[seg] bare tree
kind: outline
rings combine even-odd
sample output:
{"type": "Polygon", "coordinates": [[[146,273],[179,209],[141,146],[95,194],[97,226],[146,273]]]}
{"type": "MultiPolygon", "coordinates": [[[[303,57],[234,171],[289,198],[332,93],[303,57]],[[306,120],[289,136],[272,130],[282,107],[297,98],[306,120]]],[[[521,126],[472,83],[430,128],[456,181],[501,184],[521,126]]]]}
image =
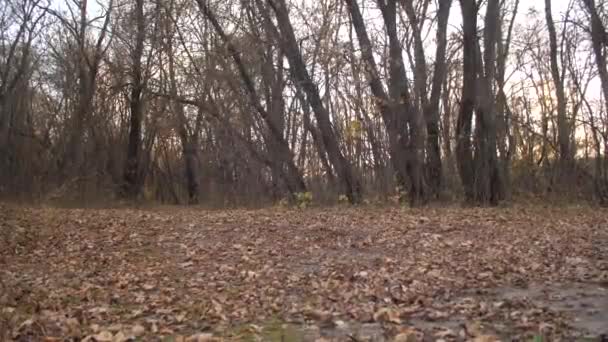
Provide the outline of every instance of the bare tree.
{"type": "Polygon", "coordinates": [[[144,55],[144,45],[146,37],[146,21],[144,9],[144,0],[136,0],[133,12],[133,19],[135,23],[134,44],[131,57],[131,87],[129,99],[129,107],[130,111],[129,122],[129,130],[124,177],[124,186],[123,190],[126,197],[135,198],[139,195],[143,181],[141,178],[140,161],[141,137],[142,132],[143,100],[145,85],[144,67],[142,65],[142,59],[144,55]]]}
{"type": "Polygon", "coordinates": [[[177,29],[174,24],[176,20],[182,12],[178,7],[175,0],[171,0],[166,6],[164,10],[166,14],[162,23],[164,28],[163,32],[164,42],[163,46],[168,63],[169,89],[169,93],[173,104],[172,109],[176,117],[175,124],[181,142],[185,173],[189,205],[199,203],[199,193],[200,189],[199,178],[199,162],[199,137],[202,126],[202,111],[198,112],[197,118],[194,124],[189,123],[185,113],[184,104],[179,101],[179,94],[175,56],[176,52],[174,41],[174,37],[177,29]]]}
{"type": "Polygon", "coordinates": [[[321,135],[323,142],[328,154],[328,158],[332,164],[342,184],[342,188],[351,203],[355,204],[361,202],[361,188],[360,181],[354,173],[349,161],[344,156],[342,152],[334,129],[330,120],[330,116],[322,101],[318,91],[308,72],[299,49],[293,28],[289,18],[287,7],[284,0],[267,0],[275,13],[286,57],[290,64],[293,77],[299,82],[313,110],[321,135]]]}
{"type": "Polygon", "coordinates": [[[572,170],[572,156],[570,139],[571,132],[567,118],[567,101],[564,88],[564,71],[559,69],[558,44],[556,30],[552,15],[551,0],[545,0],[545,15],[547,27],[549,32],[550,46],[550,56],[551,72],[557,100],[557,119],[559,150],[560,172],[560,178],[569,177],[572,170]]]}
{"type": "Polygon", "coordinates": [[[475,0],[461,0],[463,23],[463,88],[460,112],[458,117],[457,132],[458,139],[457,150],[460,175],[465,189],[465,195],[468,200],[480,203],[498,204],[503,195],[503,181],[497,158],[495,96],[494,89],[497,35],[497,23],[499,15],[499,0],[492,0],[488,1],[485,20],[483,57],[477,38],[477,16],[478,8],[475,0]],[[471,137],[473,112],[476,118],[475,133],[475,151],[472,150],[471,137]]]}
{"type": "Polygon", "coordinates": [[[503,174],[505,186],[505,197],[510,191],[510,163],[514,153],[515,143],[513,135],[511,131],[512,127],[513,114],[509,105],[506,90],[506,75],[508,60],[509,62],[514,27],[520,4],[520,0],[514,0],[512,9],[507,8],[506,1],[503,6],[498,24],[497,56],[496,71],[496,78],[497,96],[496,100],[497,120],[497,147],[500,154],[501,169],[503,174]],[[506,17],[510,14],[510,18],[506,17]]]}
{"type": "MultiPolygon", "coordinates": [[[[210,7],[202,0],[197,0],[199,7],[204,15],[210,22],[220,37],[225,43],[232,58],[238,69],[239,74],[242,79],[248,93],[250,101],[269,129],[269,136],[273,141],[268,143],[269,149],[277,148],[276,155],[279,160],[278,162],[286,166],[284,175],[286,183],[292,196],[298,193],[306,191],[306,186],[299,171],[296,166],[293,160],[292,154],[281,130],[266,109],[260,104],[258,94],[253,81],[242,60],[239,51],[229,39],[210,7]]],[[[276,165],[276,169],[283,169],[282,165],[276,165]]]]}
{"type": "Polygon", "coordinates": [[[10,134],[13,113],[6,108],[10,97],[21,80],[27,75],[31,57],[31,50],[32,44],[38,33],[41,27],[45,12],[40,10],[42,0],[5,0],[3,6],[2,17],[3,27],[0,27],[1,35],[0,44],[2,44],[2,63],[0,63],[0,148],[7,145],[10,134]],[[16,32],[13,37],[9,37],[9,31],[16,28],[16,32]]]}
{"type": "Polygon", "coordinates": [[[87,0],[73,0],[67,5],[71,14],[69,18],[47,7],[46,11],[55,16],[69,33],[76,44],[78,56],[78,95],[77,106],[72,114],[69,127],[66,131],[68,136],[63,157],[62,164],[64,171],[70,177],[77,174],[82,162],[82,147],[85,124],[90,118],[90,114],[93,110],[93,102],[97,84],[99,67],[103,57],[109,46],[106,42],[113,7],[113,0],[110,1],[102,17],[103,22],[96,41],[91,43],[89,36],[93,21],[89,17],[87,11],[87,0]]]}
{"type": "MultiPolygon", "coordinates": [[[[412,31],[414,46],[415,75],[414,79],[416,104],[423,113],[426,121],[427,139],[426,167],[427,181],[430,193],[435,197],[439,196],[443,183],[443,177],[439,130],[439,108],[441,93],[446,75],[447,30],[452,0],[442,0],[438,1],[435,57],[430,92],[427,89],[427,79],[429,79],[422,35],[422,25],[425,12],[417,14],[412,0],[401,0],[400,2],[406,13],[412,31]]],[[[425,10],[428,6],[428,0],[425,6],[419,6],[425,10]]]]}
{"type": "MultiPolygon", "coordinates": [[[[608,48],[608,33],[599,13],[595,0],[582,0],[585,8],[590,18],[590,29],[593,53],[594,53],[597,70],[600,79],[602,92],[604,100],[604,112],[608,114],[608,70],[606,60],[607,56],[606,52],[608,48]]],[[[605,161],[606,155],[602,159],[598,135],[603,134],[604,143],[606,144],[606,138],[605,131],[600,130],[594,119],[594,115],[590,113],[591,123],[591,127],[597,152],[596,161],[596,192],[602,205],[608,205],[608,177],[605,170],[605,161]]],[[[588,109],[591,112],[591,107],[588,102],[585,102],[588,109]]],[[[608,149],[605,149],[604,154],[608,153],[608,149]]],[[[581,96],[586,95],[582,91],[581,96]]]]}
{"type": "Polygon", "coordinates": [[[604,96],[604,103],[606,112],[608,113],[608,71],[606,59],[606,50],[608,47],[608,33],[599,14],[594,0],[582,0],[587,10],[590,17],[591,35],[592,45],[598,72],[600,78],[603,96],[604,96]]]}
{"type": "Polygon", "coordinates": [[[346,0],[366,65],[367,73],[373,95],[378,99],[378,106],[388,134],[391,160],[396,171],[398,183],[405,190],[409,181],[409,197],[412,205],[418,205],[425,202],[427,195],[423,172],[422,158],[423,142],[421,113],[412,102],[402,54],[402,48],[397,33],[396,11],[397,7],[396,1],[389,1],[385,3],[379,3],[389,41],[389,65],[390,73],[388,89],[390,93],[385,92],[376,63],[374,59],[372,47],[358,3],[354,0],[346,0]]]}
{"type": "Polygon", "coordinates": [[[434,198],[459,198],[464,187],[464,199],[478,205],[494,205],[507,196],[527,191],[549,194],[559,176],[578,175],[567,179],[582,193],[602,195],[608,168],[608,125],[605,6],[594,0],[572,0],[559,22],[553,22],[552,1],[541,2],[520,15],[521,0],[460,0],[463,19],[462,29],[448,25],[452,0],[345,0],[295,1],[291,0],[217,1],[200,0],[136,1],[95,0],[101,7],[91,6],[91,0],[70,0],[62,6],[40,0],[0,0],[0,176],[0,195],[29,193],[47,197],[108,198],[150,199],[172,203],[215,202],[220,205],[308,198],[297,194],[312,192],[320,203],[345,196],[354,204],[368,198],[408,198],[411,205],[421,205],[434,198]],[[597,94],[592,84],[599,80],[602,86],[597,94]]]}

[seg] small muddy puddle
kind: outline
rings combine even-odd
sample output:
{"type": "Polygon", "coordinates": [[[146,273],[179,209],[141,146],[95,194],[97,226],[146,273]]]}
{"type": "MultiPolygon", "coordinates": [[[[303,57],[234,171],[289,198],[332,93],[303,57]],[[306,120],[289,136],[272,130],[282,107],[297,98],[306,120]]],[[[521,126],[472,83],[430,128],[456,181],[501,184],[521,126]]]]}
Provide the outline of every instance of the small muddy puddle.
{"type": "MultiPolygon", "coordinates": [[[[457,310],[437,319],[428,319],[428,312],[433,312],[435,308],[423,307],[417,312],[404,319],[401,325],[373,323],[347,322],[337,319],[330,324],[280,324],[263,325],[262,341],[316,341],[320,340],[337,341],[389,341],[400,328],[414,328],[424,336],[423,341],[436,341],[441,335],[445,341],[462,341],[464,336],[473,336],[466,329],[474,321],[482,320],[487,332],[509,341],[516,336],[522,337],[527,335],[518,335],[523,332],[515,328],[519,316],[508,319],[503,315],[481,318],[472,312],[468,314],[458,314],[458,307],[479,307],[480,303],[484,305],[499,305],[507,316],[515,312],[534,311],[542,312],[549,317],[552,313],[565,315],[568,331],[557,331],[558,336],[569,336],[578,341],[582,336],[584,341],[606,341],[601,338],[608,334],[608,288],[594,284],[572,283],[570,284],[532,285],[525,288],[507,287],[468,291],[447,301],[439,301],[434,304],[447,312],[451,309],[457,310]]],[[[524,330],[536,337],[538,325],[524,330]]]]}
{"type": "Polygon", "coordinates": [[[544,308],[553,311],[566,313],[570,320],[571,327],[593,336],[599,336],[603,334],[608,334],[608,288],[596,284],[572,283],[570,284],[560,284],[544,286],[540,285],[534,285],[524,288],[505,287],[492,290],[488,293],[489,297],[493,297],[499,300],[516,301],[530,301],[530,303],[539,308],[544,308]]]}

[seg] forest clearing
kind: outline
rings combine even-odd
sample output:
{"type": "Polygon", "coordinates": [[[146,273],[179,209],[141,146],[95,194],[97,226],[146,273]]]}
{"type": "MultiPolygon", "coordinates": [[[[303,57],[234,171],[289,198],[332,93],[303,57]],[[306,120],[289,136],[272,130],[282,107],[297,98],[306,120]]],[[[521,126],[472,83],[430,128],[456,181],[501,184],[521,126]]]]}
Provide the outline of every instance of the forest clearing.
{"type": "Polygon", "coordinates": [[[580,207],[442,208],[411,209],[367,206],[334,208],[231,210],[209,210],[169,207],[146,209],[75,209],[2,207],[0,224],[0,331],[2,340],[35,341],[87,340],[92,341],[160,340],[165,341],[437,341],[496,341],[500,340],[543,341],[601,340],[608,329],[608,214],[594,207],[580,207]]]}
{"type": "Polygon", "coordinates": [[[608,341],[608,0],[0,0],[0,342],[9,341],[305,341],[534,341],[608,341]]]}

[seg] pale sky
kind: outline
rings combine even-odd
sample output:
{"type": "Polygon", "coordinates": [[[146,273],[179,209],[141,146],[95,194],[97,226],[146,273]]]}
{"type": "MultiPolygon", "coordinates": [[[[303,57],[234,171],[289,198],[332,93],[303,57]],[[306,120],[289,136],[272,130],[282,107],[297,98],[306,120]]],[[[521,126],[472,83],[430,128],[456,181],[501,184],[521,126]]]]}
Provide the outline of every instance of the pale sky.
{"type": "MultiPolygon", "coordinates": [[[[527,8],[534,7],[540,11],[544,11],[544,0],[520,0],[520,14],[527,12],[527,8]]],[[[559,17],[559,14],[563,13],[566,9],[570,1],[571,0],[552,0],[552,9],[556,21],[559,17]]],[[[93,13],[99,11],[100,7],[99,2],[105,5],[107,2],[107,0],[89,0],[88,7],[90,12],[93,13]]],[[[459,2],[455,0],[453,2],[454,9],[453,7],[451,14],[451,17],[460,17],[460,12],[458,7],[459,2]]],[[[57,8],[65,8],[67,0],[51,0],[51,3],[57,8]]]]}
{"type": "MultiPolygon", "coordinates": [[[[544,17],[544,0],[520,0],[516,23],[525,24],[526,16],[530,8],[535,8],[543,19],[544,17]]],[[[562,19],[562,15],[564,14],[572,0],[552,0],[552,9],[554,21],[559,25],[562,19]]],[[[458,0],[453,0],[450,15],[450,25],[452,30],[461,26],[462,16],[458,0]]],[[[89,17],[93,17],[99,14],[103,3],[103,7],[107,6],[108,0],[88,0],[89,17]]],[[[599,80],[594,80],[591,85],[588,94],[590,98],[598,98],[600,93],[599,80]]],[[[68,2],[72,2],[72,0],[51,0],[52,7],[59,9],[65,9],[68,2]]],[[[104,19],[99,19],[100,23],[104,19]]],[[[302,0],[305,1],[314,1],[312,0],[302,0]]],[[[480,10],[483,14],[484,9],[480,10]]],[[[430,38],[435,37],[432,34],[430,38]]],[[[432,55],[426,57],[432,57],[432,55]]]]}

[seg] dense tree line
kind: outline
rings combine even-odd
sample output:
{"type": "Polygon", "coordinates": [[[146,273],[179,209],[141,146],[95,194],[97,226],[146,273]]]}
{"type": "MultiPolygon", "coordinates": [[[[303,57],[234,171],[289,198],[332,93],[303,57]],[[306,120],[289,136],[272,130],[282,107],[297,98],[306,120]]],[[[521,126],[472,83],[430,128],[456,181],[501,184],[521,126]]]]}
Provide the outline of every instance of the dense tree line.
{"type": "Polygon", "coordinates": [[[608,205],[608,32],[608,4],[603,0],[571,0],[557,12],[553,7],[564,2],[547,0],[533,8],[521,0],[239,0],[229,1],[199,0],[70,0],[60,5],[49,0],[0,0],[0,194],[6,198],[43,199],[66,197],[81,200],[96,198],[152,199],[167,203],[202,203],[237,204],[286,199],[294,201],[310,191],[318,200],[347,200],[352,203],[395,196],[414,205],[459,196],[474,204],[495,205],[520,193],[580,196],[608,205]]]}

